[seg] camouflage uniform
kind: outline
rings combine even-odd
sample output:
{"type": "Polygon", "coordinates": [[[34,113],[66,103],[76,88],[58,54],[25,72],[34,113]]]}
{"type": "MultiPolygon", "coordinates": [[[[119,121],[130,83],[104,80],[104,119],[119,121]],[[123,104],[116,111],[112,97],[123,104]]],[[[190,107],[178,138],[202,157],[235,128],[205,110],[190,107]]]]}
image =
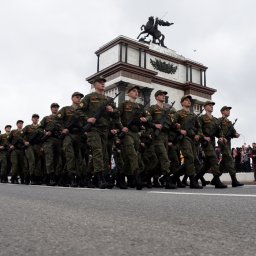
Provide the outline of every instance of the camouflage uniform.
{"type": "Polygon", "coordinates": [[[26,173],[27,167],[26,161],[24,155],[24,142],[22,136],[23,138],[23,132],[22,130],[14,129],[16,130],[12,130],[9,136],[8,140],[10,144],[14,146],[14,148],[11,152],[12,175],[12,182],[18,181],[17,180],[17,175],[19,175],[22,183],[23,183],[24,179],[24,174],[26,173]]]}
{"type": "Polygon", "coordinates": [[[1,149],[0,150],[0,161],[1,173],[0,171],[1,182],[7,182],[8,168],[8,152],[9,146],[8,139],[9,135],[5,134],[1,134],[0,137],[0,146],[2,146],[5,148],[1,149]]]}
{"type": "MultiPolygon", "coordinates": [[[[91,150],[92,154],[92,160],[93,170],[95,174],[99,173],[108,172],[109,170],[109,159],[107,149],[109,131],[111,120],[118,118],[118,114],[116,110],[113,112],[109,112],[105,111],[92,127],[90,131],[88,131],[87,136],[87,143],[91,150]]],[[[100,108],[111,98],[101,94],[94,92],[85,96],[81,101],[78,111],[85,122],[87,119],[94,116],[100,109],[100,108]]],[[[113,108],[115,108],[114,104],[111,104],[113,108]]]]}
{"type": "Polygon", "coordinates": [[[65,157],[66,163],[66,170],[69,176],[72,178],[75,176],[79,178],[84,170],[82,170],[83,165],[82,164],[81,145],[82,123],[79,117],[77,111],[76,113],[77,107],[74,105],[70,106],[67,106],[60,109],[57,115],[57,120],[60,124],[61,130],[68,129],[69,133],[64,135],[63,144],[63,149],[65,157]]]}
{"type": "Polygon", "coordinates": [[[27,159],[28,165],[28,172],[32,179],[42,178],[43,176],[41,165],[41,139],[43,135],[43,131],[39,128],[39,125],[35,125],[31,124],[32,125],[28,125],[23,128],[23,139],[28,142],[30,143],[30,145],[25,147],[25,155],[27,159]]]}
{"type": "Polygon", "coordinates": [[[229,173],[231,177],[235,177],[236,176],[236,172],[233,157],[232,159],[231,146],[231,138],[234,138],[236,134],[236,130],[235,129],[232,125],[232,122],[226,118],[222,118],[224,117],[220,118],[219,117],[219,121],[223,136],[225,136],[228,132],[229,130],[230,137],[225,139],[229,140],[226,142],[228,143],[219,143],[220,149],[221,149],[222,159],[220,163],[220,170],[223,174],[224,171],[230,172],[229,173]]]}
{"type": "Polygon", "coordinates": [[[51,132],[51,136],[44,136],[43,139],[44,140],[43,145],[44,156],[45,158],[46,171],[48,175],[53,174],[57,175],[61,175],[62,169],[61,148],[61,140],[59,139],[60,133],[60,127],[57,122],[56,119],[56,115],[52,114],[53,115],[46,116],[41,120],[40,125],[40,129],[44,130],[46,132],[50,131],[51,132]]]}
{"type": "Polygon", "coordinates": [[[179,142],[179,146],[183,156],[184,156],[184,164],[185,172],[188,176],[192,176],[196,174],[195,173],[199,171],[201,167],[200,162],[198,158],[197,149],[194,138],[196,134],[197,135],[202,136],[201,127],[199,121],[197,117],[194,113],[191,113],[183,109],[178,111],[177,111],[175,115],[175,121],[181,125],[181,129],[187,131],[187,135],[185,136],[180,136],[179,142]]]}

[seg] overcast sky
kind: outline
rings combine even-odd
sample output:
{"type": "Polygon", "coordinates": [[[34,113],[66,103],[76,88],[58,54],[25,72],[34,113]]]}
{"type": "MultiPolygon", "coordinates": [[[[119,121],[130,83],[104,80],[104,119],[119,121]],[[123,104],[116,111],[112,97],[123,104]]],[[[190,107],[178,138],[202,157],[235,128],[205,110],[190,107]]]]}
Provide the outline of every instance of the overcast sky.
{"type": "Polygon", "coordinates": [[[70,96],[75,90],[87,94],[91,87],[84,79],[96,72],[96,57],[94,53],[99,47],[121,34],[135,39],[139,33],[141,25],[146,23],[149,16],[156,16],[175,24],[170,27],[160,27],[161,32],[166,36],[165,43],[167,47],[188,58],[201,62],[208,67],[207,74],[207,85],[218,90],[213,99],[216,103],[214,115],[220,116],[219,108],[224,105],[232,106],[231,120],[238,118],[236,129],[242,134],[240,139],[235,140],[233,145],[239,145],[256,141],[255,122],[256,118],[255,103],[256,90],[255,86],[256,80],[255,60],[256,56],[256,17],[255,12],[256,6],[255,1],[243,0],[174,0],[159,1],[145,0],[104,0],[100,1],[70,0],[0,0],[0,94],[0,128],[3,132],[5,124],[11,124],[15,127],[16,120],[23,119],[27,125],[30,121],[32,113],[37,113],[42,117],[49,114],[49,105],[53,102],[57,102],[62,106],[71,104],[70,96]]]}

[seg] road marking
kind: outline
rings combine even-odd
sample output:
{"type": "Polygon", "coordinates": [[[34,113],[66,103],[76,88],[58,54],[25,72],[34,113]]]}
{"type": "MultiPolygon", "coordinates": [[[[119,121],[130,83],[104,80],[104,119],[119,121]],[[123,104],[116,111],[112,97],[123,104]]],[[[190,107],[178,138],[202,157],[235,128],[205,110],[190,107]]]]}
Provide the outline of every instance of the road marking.
{"type": "Polygon", "coordinates": [[[208,196],[215,196],[238,197],[256,197],[256,195],[248,194],[226,194],[210,193],[201,193],[179,192],[173,192],[157,191],[150,191],[147,193],[154,194],[165,194],[182,195],[191,195],[208,196]]]}

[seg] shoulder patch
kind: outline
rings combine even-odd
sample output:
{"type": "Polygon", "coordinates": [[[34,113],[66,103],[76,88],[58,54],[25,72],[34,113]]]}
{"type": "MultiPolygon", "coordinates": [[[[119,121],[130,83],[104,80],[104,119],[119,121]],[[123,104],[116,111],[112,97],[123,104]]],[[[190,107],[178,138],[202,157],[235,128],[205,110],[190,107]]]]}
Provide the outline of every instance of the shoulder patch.
{"type": "Polygon", "coordinates": [[[59,117],[61,117],[61,114],[56,115],[59,117]]]}
{"type": "Polygon", "coordinates": [[[85,104],[81,102],[79,105],[81,107],[85,106],[83,105],[85,104]]]}

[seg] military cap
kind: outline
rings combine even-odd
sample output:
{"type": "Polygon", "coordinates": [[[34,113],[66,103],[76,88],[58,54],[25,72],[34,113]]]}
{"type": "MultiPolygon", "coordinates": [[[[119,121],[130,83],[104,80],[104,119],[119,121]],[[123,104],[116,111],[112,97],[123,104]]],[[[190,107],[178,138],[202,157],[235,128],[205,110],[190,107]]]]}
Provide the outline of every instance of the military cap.
{"type": "Polygon", "coordinates": [[[5,129],[9,127],[9,128],[13,128],[12,127],[11,125],[7,125],[6,124],[5,129]]]}
{"type": "Polygon", "coordinates": [[[102,76],[98,76],[94,78],[96,79],[93,80],[93,84],[94,83],[102,81],[106,82],[106,79],[102,76]]]}
{"type": "Polygon", "coordinates": [[[60,107],[58,103],[52,103],[50,107],[52,108],[55,107],[60,107]]]}
{"type": "Polygon", "coordinates": [[[223,112],[224,110],[228,110],[232,109],[232,107],[224,106],[223,106],[220,111],[223,112]]]}
{"type": "Polygon", "coordinates": [[[76,96],[80,96],[82,99],[84,96],[82,93],[78,92],[74,92],[72,95],[72,97],[76,96]]]}
{"type": "Polygon", "coordinates": [[[207,105],[215,105],[215,102],[211,101],[208,101],[204,102],[203,106],[205,107],[207,105]]]}
{"type": "Polygon", "coordinates": [[[134,86],[128,89],[128,94],[131,90],[136,89],[139,91],[140,91],[140,87],[138,86],[134,86]]]}
{"type": "Polygon", "coordinates": [[[32,118],[36,117],[39,118],[39,115],[38,114],[34,114],[33,113],[32,118]]]}
{"type": "Polygon", "coordinates": [[[16,124],[20,123],[24,123],[24,121],[22,120],[17,120],[16,124]]]}
{"type": "Polygon", "coordinates": [[[181,103],[186,99],[190,99],[191,102],[192,100],[192,96],[190,95],[185,95],[181,98],[180,103],[181,103]]]}
{"type": "Polygon", "coordinates": [[[167,95],[168,94],[167,91],[159,90],[157,92],[156,90],[155,97],[157,97],[159,95],[163,94],[167,95]]]}

